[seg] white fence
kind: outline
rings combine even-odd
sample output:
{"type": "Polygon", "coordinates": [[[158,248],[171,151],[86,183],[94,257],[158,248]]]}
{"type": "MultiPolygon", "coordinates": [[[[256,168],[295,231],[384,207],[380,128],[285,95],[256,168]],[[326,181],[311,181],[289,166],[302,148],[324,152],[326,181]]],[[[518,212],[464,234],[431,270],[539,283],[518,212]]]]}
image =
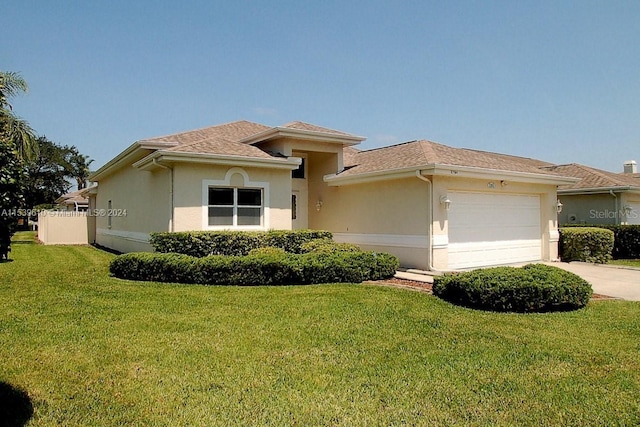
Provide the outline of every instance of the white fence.
{"type": "Polygon", "coordinates": [[[66,245],[80,245],[89,243],[88,222],[87,212],[63,211],[41,211],[38,215],[38,239],[46,245],[53,245],[57,244],[66,245]]]}

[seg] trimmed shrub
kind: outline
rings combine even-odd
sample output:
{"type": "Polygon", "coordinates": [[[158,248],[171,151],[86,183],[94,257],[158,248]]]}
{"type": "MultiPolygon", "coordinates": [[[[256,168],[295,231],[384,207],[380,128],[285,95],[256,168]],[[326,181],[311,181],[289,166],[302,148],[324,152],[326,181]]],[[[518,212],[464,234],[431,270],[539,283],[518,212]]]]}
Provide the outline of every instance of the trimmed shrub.
{"type": "Polygon", "coordinates": [[[151,233],[150,242],[156,252],[165,253],[178,253],[198,257],[203,257],[213,255],[240,256],[247,255],[251,250],[263,247],[277,247],[291,253],[301,253],[302,244],[318,239],[331,239],[332,235],[329,231],[309,230],[298,230],[292,231],[272,230],[264,232],[258,231],[254,232],[242,231],[207,231],[173,232],[151,233]]]}
{"type": "Polygon", "coordinates": [[[281,248],[290,253],[302,253],[302,246],[307,243],[317,240],[331,240],[333,236],[331,232],[319,230],[295,230],[291,231],[285,230],[271,230],[264,233],[262,244],[265,246],[269,246],[281,248]]]}
{"type": "Polygon", "coordinates": [[[573,224],[563,225],[564,228],[593,227],[607,229],[614,232],[614,245],[612,255],[614,259],[640,259],[640,225],[595,225],[573,224]]]}
{"type": "Polygon", "coordinates": [[[131,253],[118,256],[111,263],[110,270],[113,275],[121,279],[167,282],[207,284],[212,285],[280,285],[342,282],[357,283],[367,280],[377,280],[393,276],[399,264],[398,259],[390,254],[371,252],[351,252],[291,254],[276,248],[263,248],[254,250],[247,256],[225,256],[215,255],[204,257],[194,257],[182,254],[160,253],[131,253]]]}
{"type": "Polygon", "coordinates": [[[498,267],[461,273],[452,273],[434,278],[433,291],[435,295],[447,301],[466,307],[505,312],[541,312],[578,309],[586,305],[592,294],[592,286],[579,276],[559,268],[540,264],[530,264],[521,268],[511,267],[498,267]]]}
{"type": "Polygon", "coordinates": [[[262,247],[251,250],[248,254],[248,256],[274,257],[281,257],[286,256],[287,252],[284,249],[276,247],[268,246],[266,247],[262,247]]]}
{"type": "Polygon", "coordinates": [[[302,244],[301,247],[301,253],[307,253],[311,252],[316,253],[325,253],[348,252],[361,252],[362,250],[360,247],[354,244],[346,243],[340,243],[336,242],[331,239],[319,239],[315,240],[312,240],[302,244]]]}
{"type": "Polygon", "coordinates": [[[615,233],[614,241],[613,257],[617,259],[640,259],[640,225],[616,225],[618,226],[606,227],[615,233]]]}
{"type": "Polygon", "coordinates": [[[560,228],[560,237],[559,248],[560,258],[564,261],[579,261],[595,263],[606,263],[612,258],[612,254],[614,243],[614,232],[603,228],[587,227],[579,228],[560,228]]]}

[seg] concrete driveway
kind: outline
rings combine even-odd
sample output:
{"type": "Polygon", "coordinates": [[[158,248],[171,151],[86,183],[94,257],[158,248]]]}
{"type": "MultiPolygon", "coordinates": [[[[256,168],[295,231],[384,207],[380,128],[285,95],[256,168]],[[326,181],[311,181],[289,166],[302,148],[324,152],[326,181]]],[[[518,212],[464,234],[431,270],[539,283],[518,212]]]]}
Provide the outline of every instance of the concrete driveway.
{"type": "Polygon", "coordinates": [[[634,301],[640,301],[640,269],[628,268],[610,265],[602,265],[579,262],[574,262],[568,263],[562,262],[546,263],[547,264],[562,268],[578,275],[589,282],[593,286],[594,293],[634,301]]]}

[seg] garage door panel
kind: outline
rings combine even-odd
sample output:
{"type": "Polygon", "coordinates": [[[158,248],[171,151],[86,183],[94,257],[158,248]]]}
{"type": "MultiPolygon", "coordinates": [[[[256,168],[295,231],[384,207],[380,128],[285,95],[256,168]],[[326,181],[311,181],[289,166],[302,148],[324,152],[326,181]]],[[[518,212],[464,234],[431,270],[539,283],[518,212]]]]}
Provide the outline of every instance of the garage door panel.
{"type": "Polygon", "coordinates": [[[449,244],[449,253],[450,267],[454,269],[459,269],[505,264],[534,261],[540,260],[541,251],[540,248],[540,239],[536,240],[500,241],[485,242],[457,243],[449,244]]]}
{"type": "Polygon", "coordinates": [[[540,197],[533,195],[513,195],[482,193],[450,192],[448,196],[452,203],[448,214],[449,228],[449,267],[453,269],[521,262],[535,261],[541,258],[540,197]]]}

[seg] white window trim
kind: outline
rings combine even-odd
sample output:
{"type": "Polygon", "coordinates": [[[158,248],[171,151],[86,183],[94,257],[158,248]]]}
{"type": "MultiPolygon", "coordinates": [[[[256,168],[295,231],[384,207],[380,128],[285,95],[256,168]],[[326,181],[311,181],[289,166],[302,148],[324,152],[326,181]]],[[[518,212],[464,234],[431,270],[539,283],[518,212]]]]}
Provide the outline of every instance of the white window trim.
{"type": "Polygon", "coordinates": [[[233,167],[226,172],[224,180],[202,180],[202,230],[268,230],[270,227],[270,210],[269,205],[270,201],[269,182],[250,181],[249,177],[244,169],[237,167],[233,167]],[[263,193],[262,225],[258,226],[249,226],[245,225],[239,226],[231,226],[227,225],[213,226],[209,225],[208,208],[208,191],[210,187],[244,188],[257,189],[261,189],[263,193]],[[231,179],[234,174],[240,174],[243,178],[243,187],[236,187],[231,184],[231,179]]]}

